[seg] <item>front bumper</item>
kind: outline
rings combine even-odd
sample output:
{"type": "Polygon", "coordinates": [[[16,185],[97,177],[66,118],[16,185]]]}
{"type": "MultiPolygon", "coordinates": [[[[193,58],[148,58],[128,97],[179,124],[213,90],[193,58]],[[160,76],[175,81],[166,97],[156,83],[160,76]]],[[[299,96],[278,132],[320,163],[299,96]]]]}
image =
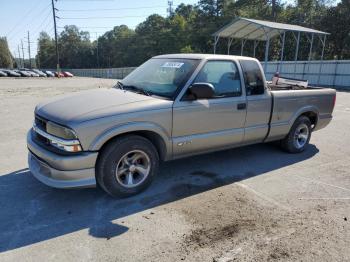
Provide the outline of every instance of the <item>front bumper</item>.
{"type": "Polygon", "coordinates": [[[71,188],[92,187],[96,185],[95,174],[95,165],[98,153],[96,152],[85,152],[75,155],[60,155],[43,148],[34,142],[32,137],[33,135],[31,129],[27,135],[27,145],[29,150],[28,157],[28,161],[29,169],[33,175],[33,176],[46,185],[57,188],[71,188]]]}

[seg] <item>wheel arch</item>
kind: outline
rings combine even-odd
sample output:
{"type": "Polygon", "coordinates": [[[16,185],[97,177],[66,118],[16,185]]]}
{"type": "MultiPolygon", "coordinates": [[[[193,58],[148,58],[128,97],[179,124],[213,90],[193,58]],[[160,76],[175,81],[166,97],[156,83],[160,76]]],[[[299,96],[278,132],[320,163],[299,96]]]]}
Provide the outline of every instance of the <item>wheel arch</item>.
{"type": "Polygon", "coordinates": [[[143,137],[149,140],[156,148],[160,158],[163,161],[169,159],[172,151],[172,147],[169,136],[166,133],[162,128],[151,123],[130,123],[129,124],[112,128],[106,131],[101,135],[93,141],[88,150],[95,151],[101,151],[106,145],[119,138],[123,136],[130,135],[138,135],[143,137]]]}
{"type": "Polygon", "coordinates": [[[307,111],[309,112],[306,112],[300,115],[299,117],[301,116],[305,116],[309,118],[310,122],[311,122],[312,128],[313,130],[316,126],[318,121],[318,114],[316,112],[312,111],[307,111]]]}
{"type": "Polygon", "coordinates": [[[290,124],[289,131],[297,119],[301,116],[305,116],[309,118],[311,122],[312,126],[312,128],[313,130],[316,126],[318,121],[319,115],[319,111],[317,107],[313,106],[308,106],[302,108],[295,113],[294,116],[290,122],[290,124]]]}

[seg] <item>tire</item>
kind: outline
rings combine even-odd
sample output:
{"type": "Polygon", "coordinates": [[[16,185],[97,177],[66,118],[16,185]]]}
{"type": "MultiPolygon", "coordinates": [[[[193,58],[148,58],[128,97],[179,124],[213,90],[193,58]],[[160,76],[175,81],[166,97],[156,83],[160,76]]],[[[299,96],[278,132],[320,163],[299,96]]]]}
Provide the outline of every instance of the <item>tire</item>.
{"type": "Polygon", "coordinates": [[[148,187],[158,172],[159,168],[159,155],[154,145],[147,139],[143,137],[135,135],[127,135],[110,142],[101,152],[96,165],[96,178],[97,182],[105,192],[114,197],[128,197],[139,193],[148,187]]]}
{"type": "Polygon", "coordinates": [[[312,129],[311,126],[311,122],[309,118],[305,116],[300,116],[294,123],[290,131],[286,137],[282,140],[281,141],[281,145],[284,150],[290,153],[298,153],[303,152],[309,143],[311,136],[312,129]]]}

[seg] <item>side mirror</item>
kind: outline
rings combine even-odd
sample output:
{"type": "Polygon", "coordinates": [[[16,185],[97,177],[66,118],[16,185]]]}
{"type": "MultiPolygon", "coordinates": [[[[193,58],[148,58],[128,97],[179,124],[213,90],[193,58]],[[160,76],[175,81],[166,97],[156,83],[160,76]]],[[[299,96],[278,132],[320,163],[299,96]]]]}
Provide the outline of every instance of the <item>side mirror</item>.
{"type": "Polygon", "coordinates": [[[193,83],[189,88],[189,92],[190,96],[193,96],[193,99],[206,99],[211,98],[213,97],[215,93],[215,89],[213,85],[209,83],[193,83]]]}

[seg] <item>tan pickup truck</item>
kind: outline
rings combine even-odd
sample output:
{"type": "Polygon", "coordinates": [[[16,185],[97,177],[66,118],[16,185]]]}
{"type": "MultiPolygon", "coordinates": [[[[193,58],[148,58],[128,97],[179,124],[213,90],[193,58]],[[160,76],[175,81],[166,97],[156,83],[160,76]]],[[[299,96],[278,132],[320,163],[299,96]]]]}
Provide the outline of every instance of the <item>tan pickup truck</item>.
{"type": "Polygon", "coordinates": [[[336,97],[336,93],[333,89],[310,87],[268,85],[260,63],[255,59],[247,57],[203,54],[175,54],[157,56],[147,61],[122,80],[118,82],[114,88],[91,90],[53,98],[37,106],[33,128],[28,132],[27,141],[29,152],[29,168],[33,175],[42,182],[53,187],[64,188],[87,187],[98,185],[112,196],[126,196],[138,193],[147,187],[155,177],[159,170],[159,162],[163,161],[252,144],[279,141],[284,150],[291,153],[297,153],[306,149],[312,132],[325,127],[331,120],[336,97]]]}

